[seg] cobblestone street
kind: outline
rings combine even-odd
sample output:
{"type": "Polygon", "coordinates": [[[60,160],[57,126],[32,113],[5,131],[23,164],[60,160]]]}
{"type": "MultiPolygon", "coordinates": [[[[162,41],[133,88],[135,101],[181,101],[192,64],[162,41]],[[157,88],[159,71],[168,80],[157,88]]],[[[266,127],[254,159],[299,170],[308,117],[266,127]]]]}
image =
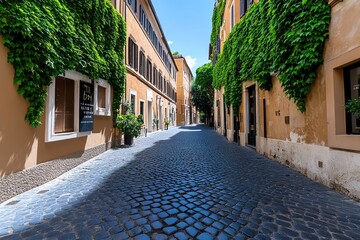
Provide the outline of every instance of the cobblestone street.
{"type": "Polygon", "coordinates": [[[53,181],[8,200],[0,205],[0,238],[9,239],[251,239],[360,239],[360,204],[318,183],[312,181],[298,173],[250,150],[229,142],[210,128],[200,125],[186,127],[172,128],[167,131],[150,134],[147,138],[136,139],[134,147],[110,150],[82,164],[53,181]]]}

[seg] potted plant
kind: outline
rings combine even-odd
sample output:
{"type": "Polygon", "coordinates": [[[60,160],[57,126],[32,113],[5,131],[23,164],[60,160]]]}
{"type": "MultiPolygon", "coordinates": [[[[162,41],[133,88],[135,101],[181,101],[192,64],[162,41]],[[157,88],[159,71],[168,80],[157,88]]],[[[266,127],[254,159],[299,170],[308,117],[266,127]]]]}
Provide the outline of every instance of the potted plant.
{"type": "Polygon", "coordinates": [[[169,119],[165,119],[164,122],[166,131],[167,129],[168,131],[168,127],[170,123],[170,120],[169,119]]]}
{"type": "Polygon", "coordinates": [[[117,127],[123,134],[124,132],[124,144],[127,145],[132,145],[134,141],[134,137],[138,137],[140,135],[142,126],[143,124],[143,116],[141,115],[136,116],[132,113],[128,113],[126,114],[120,114],[118,115],[116,125],[117,123],[117,127]]]}

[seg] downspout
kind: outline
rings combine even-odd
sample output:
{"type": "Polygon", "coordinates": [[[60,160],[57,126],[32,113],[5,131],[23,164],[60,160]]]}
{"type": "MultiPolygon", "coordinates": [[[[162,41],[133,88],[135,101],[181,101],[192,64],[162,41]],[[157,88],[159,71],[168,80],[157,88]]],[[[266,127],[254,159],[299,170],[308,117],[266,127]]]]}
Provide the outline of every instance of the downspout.
{"type": "MultiPolygon", "coordinates": [[[[127,17],[126,10],[127,8],[126,3],[127,5],[126,0],[123,0],[124,6],[124,10],[123,8],[124,13],[123,15],[126,26],[127,28],[127,17]]],[[[124,57],[125,55],[124,59],[125,69],[127,65],[127,40],[126,41],[124,52],[124,57]]],[[[124,88],[125,90],[124,97],[126,101],[126,81],[127,83],[126,78],[126,74],[125,77],[125,84],[124,88]]],[[[127,37],[125,38],[127,39],[127,37]]]]}

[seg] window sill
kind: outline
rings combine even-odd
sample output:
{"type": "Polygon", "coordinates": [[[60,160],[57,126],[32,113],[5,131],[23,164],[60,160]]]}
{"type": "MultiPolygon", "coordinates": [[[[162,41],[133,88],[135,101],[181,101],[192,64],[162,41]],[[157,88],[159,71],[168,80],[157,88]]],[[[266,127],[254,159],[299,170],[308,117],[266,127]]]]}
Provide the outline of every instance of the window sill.
{"type": "Polygon", "coordinates": [[[52,134],[48,136],[47,137],[45,141],[46,142],[53,142],[65,140],[72,139],[80,137],[82,137],[90,135],[93,132],[71,132],[69,133],[52,134]]]}
{"type": "Polygon", "coordinates": [[[354,135],[356,134],[351,135],[345,134],[337,134],[333,136],[330,135],[329,138],[329,147],[339,149],[343,149],[353,151],[360,151],[360,135],[354,135]]]}

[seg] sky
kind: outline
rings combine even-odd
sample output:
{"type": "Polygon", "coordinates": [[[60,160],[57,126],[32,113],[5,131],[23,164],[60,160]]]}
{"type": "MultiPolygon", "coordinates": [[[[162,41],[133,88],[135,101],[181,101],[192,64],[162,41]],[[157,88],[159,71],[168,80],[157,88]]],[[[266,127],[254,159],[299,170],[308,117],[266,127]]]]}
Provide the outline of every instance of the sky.
{"type": "Polygon", "coordinates": [[[194,76],[197,68],[209,62],[208,58],[209,50],[210,37],[212,25],[212,15],[215,0],[152,0],[152,2],[164,33],[170,47],[172,53],[177,52],[186,58],[188,64],[194,76]]]}

